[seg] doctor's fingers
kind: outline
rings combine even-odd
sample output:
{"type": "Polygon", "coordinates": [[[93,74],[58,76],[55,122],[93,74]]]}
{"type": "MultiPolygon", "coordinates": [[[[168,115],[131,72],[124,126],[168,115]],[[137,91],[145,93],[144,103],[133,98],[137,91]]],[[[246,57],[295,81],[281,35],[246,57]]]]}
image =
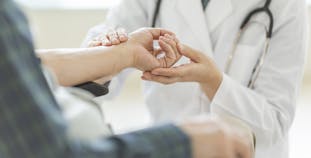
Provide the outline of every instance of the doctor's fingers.
{"type": "Polygon", "coordinates": [[[151,81],[161,83],[166,85],[175,83],[180,81],[180,79],[176,77],[172,77],[160,76],[154,75],[149,72],[144,72],[143,76],[142,77],[143,80],[151,81]]]}
{"type": "Polygon", "coordinates": [[[176,77],[183,78],[188,75],[188,71],[187,68],[181,67],[176,67],[174,68],[158,68],[151,71],[151,74],[154,75],[160,76],[171,77],[176,77]]]}
{"type": "Polygon", "coordinates": [[[183,54],[184,56],[189,58],[193,61],[197,63],[203,62],[201,61],[205,58],[207,57],[202,53],[201,52],[190,47],[186,45],[178,43],[177,46],[178,49],[182,56],[183,54]]]}
{"type": "Polygon", "coordinates": [[[178,82],[198,82],[199,80],[199,75],[196,74],[200,73],[199,74],[203,72],[197,72],[200,71],[200,65],[195,63],[190,63],[188,64],[182,65],[178,67],[168,68],[157,68],[151,71],[151,73],[152,75],[169,77],[172,78],[177,78],[179,79],[178,82]]]}

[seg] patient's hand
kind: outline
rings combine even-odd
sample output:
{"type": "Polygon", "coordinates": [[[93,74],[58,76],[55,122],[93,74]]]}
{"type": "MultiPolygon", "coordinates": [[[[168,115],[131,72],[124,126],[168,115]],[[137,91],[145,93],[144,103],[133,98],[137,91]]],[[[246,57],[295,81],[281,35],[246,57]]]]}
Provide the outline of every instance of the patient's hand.
{"type": "MultiPolygon", "coordinates": [[[[178,41],[173,33],[169,32],[165,34],[163,34],[159,37],[154,38],[150,29],[144,28],[138,30],[132,33],[128,36],[125,29],[119,28],[121,29],[107,31],[109,32],[100,34],[91,41],[89,42],[88,47],[107,46],[118,45],[128,41],[130,36],[130,42],[136,42],[136,44],[143,45],[150,53],[152,55],[157,58],[160,64],[159,68],[160,67],[165,68],[173,66],[180,58],[181,56],[177,49],[177,45],[178,41]],[[160,48],[154,48],[153,44],[154,40],[158,40],[160,48]]],[[[137,58],[148,58],[149,54],[139,54],[140,50],[138,52],[137,58]]],[[[141,61],[140,59],[136,59],[136,62],[141,61]]],[[[150,63],[152,68],[152,63],[150,63]]]]}
{"type": "Polygon", "coordinates": [[[120,28],[116,30],[110,30],[106,33],[102,33],[97,36],[92,40],[88,43],[88,47],[106,46],[118,45],[122,43],[127,41],[128,39],[128,35],[124,28],[120,28]]]}
{"type": "MultiPolygon", "coordinates": [[[[124,47],[125,52],[127,52],[125,58],[133,59],[133,63],[132,67],[134,67],[142,71],[150,71],[156,68],[163,68],[170,67],[176,63],[180,59],[181,55],[179,53],[176,48],[178,41],[175,36],[175,34],[169,31],[162,29],[143,28],[129,34],[129,36],[126,34],[124,29],[120,29],[116,31],[110,31],[110,33],[98,35],[94,40],[89,43],[89,47],[105,46],[120,45],[117,47],[124,47]],[[154,48],[154,41],[157,41],[158,39],[160,48],[154,48]],[[162,57],[158,57],[161,53],[162,57]]],[[[106,79],[94,81],[100,84],[107,81],[106,77],[106,79]]]]}
{"type": "Polygon", "coordinates": [[[156,50],[154,56],[155,56],[160,59],[162,69],[163,68],[169,68],[173,66],[182,56],[179,51],[177,47],[178,43],[179,43],[178,39],[174,36],[173,36],[166,34],[165,36],[161,36],[159,39],[159,43],[160,47],[157,51],[156,50]]]}
{"type": "Polygon", "coordinates": [[[134,53],[134,64],[137,69],[144,71],[148,71],[161,67],[163,68],[170,67],[176,63],[180,58],[181,56],[176,48],[178,41],[173,33],[166,30],[160,29],[152,29],[144,28],[136,31],[130,34],[128,41],[124,44],[129,44],[135,47],[127,47],[130,48],[135,48],[135,50],[128,50],[134,53]],[[155,48],[153,42],[157,40],[159,41],[160,48],[155,48]],[[164,57],[156,57],[163,52],[164,57]]]}

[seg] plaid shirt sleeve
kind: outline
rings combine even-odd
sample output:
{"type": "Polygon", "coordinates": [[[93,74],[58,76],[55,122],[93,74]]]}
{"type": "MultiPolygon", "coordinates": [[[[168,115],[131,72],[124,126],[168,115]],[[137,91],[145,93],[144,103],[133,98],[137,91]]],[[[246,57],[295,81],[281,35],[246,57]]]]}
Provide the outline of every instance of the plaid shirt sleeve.
{"type": "Polygon", "coordinates": [[[45,79],[40,68],[40,64],[35,56],[27,23],[23,15],[10,0],[0,0],[0,158],[89,158],[185,158],[189,158],[191,154],[189,138],[183,132],[173,125],[168,125],[140,131],[87,143],[76,140],[69,140],[66,135],[66,124],[62,116],[59,108],[48,87],[45,79]]]}

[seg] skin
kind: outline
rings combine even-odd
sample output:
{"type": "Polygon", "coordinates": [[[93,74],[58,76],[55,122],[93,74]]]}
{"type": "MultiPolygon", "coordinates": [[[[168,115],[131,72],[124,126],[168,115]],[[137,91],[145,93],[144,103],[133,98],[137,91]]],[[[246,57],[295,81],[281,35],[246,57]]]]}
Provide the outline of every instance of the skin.
{"type": "MultiPolygon", "coordinates": [[[[173,65],[181,56],[178,52],[178,41],[174,38],[174,34],[168,31],[161,29],[141,29],[129,35],[128,41],[116,46],[106,47],[101,46],[96,48],[74,49],[52,50],[39,51],[37,55],[40,57],[44,65],[52,70],[60,83],[68,86],[98,79],[99,78],[116,75],[122,70],[126,68],[133,67],[143,71],[163,70],[159,68],[173,65]],[[159,51],[153,48],[153,41],[159,39],[161,50],[165,52],[165,57],[159,59],[155,57],[159,51]]],[[[250,130],[241,126],[228,122],[217,117],[201,117],[185,121],[175,124],[190,137],[191,142],[193,158],[249,158],[253,157],[254,153],[252,142],[252,137],[249,137],[250,130]]],[[[187,50],[186,52],[191,52],[187,50]]]]}
{"type": "Polygon", "coordinates": [[[125,29],[120,28],[116,30],[110,30],[106,33],[103,33],[94,38],[93,40],[88,43],[88,47],[106,46],[118,45],[119,44],[127,41],[128,40],[128,36],[125,30],[125,29]]]}
{"type": "MultiPolygon", "coordinates": [[[[179,82],[198,82],[203,90],[210,100],[214,100],[213,99],[216,93],[221,84],[223,77],[221,72],[211,58],[205,55],[201,52],[190,47],[182,44],[177,40],[175,36],[167,34],[166,35],[159,37],[159,41],[160,49],[156,50],[153,55],[156,56],[162,52],[166,52],[166,55],[162,61],[161,68],[156,68],[151,71],[147,71],[143,74],[142,79],[145,80],[156,82],[164,84],[173,84],[179,82]],[[191,61],[191,63],[182,65],[178,67],[171,67],[183,56],[188,57],[191,61]]],[[[95,38],[91,43],[99,43],[98,39],[104,38],[110,40],[116,41],[115,44],[119,44],[126,41],[126,34],[124,30],[120,31],[115,31],[114,36],[110,33],[106,34],[102,34],[95,38]]],[[[110,41],[105,43],[100,44],[108,46],[114,42],[110,41]]],[[[102,80],[98,82],[102,84],[102,80]]],[[[88,45],[91,47],[94,45],[88,45]]]]}
{"type": "Polygon", "coordinates": [[[90,48],[68,49],[41,50],[37,51],[37,55],[42,61],[44,65],[54,72],[60,85],[65,86],[71,86],[103,78],[108,78],[117,74],[122,70],[126,68],[135,68],[144,71],[150,71],[156,68],[163,67],[165,62],[166,58],[157,59],[153,56],[158,50],[153,49],[153,41],[158,39],[166,34],[174,36],[173,32],[161,29],[141,29],[130,34],[127,42],[120,44],[116,46],[106,47],[103,46],[90,48]]]}
{"type": "MultiPolygon", "coordinates": [[[[154,50],[152,54],[152,55],[156,57],[161,54],[165,53],[165,55],[162,59],[161,62],[161,67],[167,68],[172,66],[183,56],[178,52],[177,47],[177,43],[179,43],[178,39],[176,38],[174,34],[164,34],[164,36],[160,36],[158,40],[160,48],[153,48],[154,50]]],[[[106,34],[101,34],[96,37],[91,41],[89,42],[88,47],[108,46],[117,45],[126,42],[129,38],[125,30],[121,28],[115,31],[111,30],[106,34]]]]}
{"type": "Polygon", "coordinates": [[[200,84],[202,89],[211,101],[213,99],[216,93],[221,84],[223,77],[222,73],[218,69],[216,65],[213,60],[206,56],[201,52],[191,48],[191,47],[178,43],[177,46],[167,43],[169,45],[176,48],[181,55],[188,57],[192,61],[188,64],[185,64],[177,67],[165,68],[157,68],[149,72],[145,72],[142,79],[161,83],[166,84],[171,84],[179,82],[196,82],[200,84]]]}

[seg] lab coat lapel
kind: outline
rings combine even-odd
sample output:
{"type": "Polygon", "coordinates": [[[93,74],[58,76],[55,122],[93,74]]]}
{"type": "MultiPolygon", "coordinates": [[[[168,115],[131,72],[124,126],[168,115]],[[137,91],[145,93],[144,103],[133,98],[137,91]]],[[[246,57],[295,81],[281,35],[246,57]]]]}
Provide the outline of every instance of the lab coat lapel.
{"type": "Polygon", "coordinates": [[[233,0],[211,0],[207,7],[206,11],[207,21],[208,27],[209,25],[210,32],[212,32],[232,13],[233,9],[232,3],[231,1],[233,0]]]}
{"type": "Polygon", "coordinates": [[[213,57],[213,50],[210,38],[210,36],[205,14],[202,8],[201,0],[176,0],[178,10],[185,19],[189,27],[198,41],[201,45],[204,52],[211,57],[213,57]]]}
{"type": "Polygon", "coordinates": [[[221,28],[220,34],[215,38],[218,38],[215,47],[215,51],[218,52],[214,54],[214,58],[219,68],[224,71],[228,56],[231,52],[233,48],[234,39],[236,38],[239,27],[241,25],[242,21],[251,10],[257,7],[262,6],[264,2],[260,0],[255,0],[239,2],[234,2],[231,0],[212,0],[207,12],[208,24],[212,31],[211,34],[217,32],[218,26],[226,20],[228,21],[225,26],[221,28]],[[228,17],[234,13],[233,17],[228,17]]]}
{"type": "MultiPolygon", "coordinates": [[[[211,35],[218,31],[220,29],[219,26],[226,21],[228,17],[232,14],[234,9],[233,7],[232,0],[211,0],[209,4],[206,9],[206,16],[208,27],[209,25],[211,35]]],[[[214,59],[218,65],[219,69],[224,70],[224,66],[227,59],[228,54],[228,50],[232,49],[231,48],[229,43],[226,42],[229,41],[225,38],[229,37],[226,35],[228,34],[227,30],[222,30],[218,36],[213,38],[218,38],[215,40],[214,47],[214,51],[215,51],[214,55],[214,59]],[[225,35],[223,34],[225,31],[225,35]]],[[[226,26],[221,28],[229,29],[230,32],[232,26],[226,26]]]]}

